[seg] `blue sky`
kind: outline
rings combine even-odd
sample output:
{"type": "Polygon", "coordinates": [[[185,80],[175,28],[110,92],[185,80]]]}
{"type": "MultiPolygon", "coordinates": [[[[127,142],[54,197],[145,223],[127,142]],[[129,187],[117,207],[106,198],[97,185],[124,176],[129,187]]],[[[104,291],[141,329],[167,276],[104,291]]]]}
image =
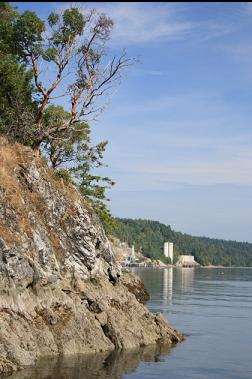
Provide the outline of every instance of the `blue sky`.
{"type": "MultiPolygon", "coordinates": [[[[122,83],[111,97],[105,111],[100,116],[98,121],[93,123],[94,141],[108,139],[109,143],[105,157],[108,167],[103,169],[103,173],[114,179],[117,184],[109,193],[111,210],[115,216],[153,219],[169,224],[176,230],[196,235],[202,235],[220,238],[252,241],[252,49],[252,3],[91,3],[99,10],[104,11],[114,19],[115,26],[110,48],[111,53],[118,53],[125,47],[129,56],[138,57],[141,62],[128,70],[122,83]]],[[[24,3],[18,3],[20,12],[26,9],[36,10],[43,19],[50,11],[64,8],[67,3],[24,3]]]]}

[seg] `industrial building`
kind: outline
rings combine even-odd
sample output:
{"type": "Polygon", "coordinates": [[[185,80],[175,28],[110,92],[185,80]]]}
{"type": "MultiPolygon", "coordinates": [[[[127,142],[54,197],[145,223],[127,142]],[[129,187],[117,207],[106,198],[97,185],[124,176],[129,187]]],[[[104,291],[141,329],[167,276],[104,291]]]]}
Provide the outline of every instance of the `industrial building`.
{"type": "Polygon", "coordinates": [[[176,266],[181,267],[195,267],[200,266],[199,263],[196,262],[194,258],[194,256],[190,255],[180,255],[178,258],[176,265],[176,266]]]}
{"type": "Polygon", "coordinates": [[[171,242],[165,242],[164,245],[163,249],[163,253],[165,257],[170,258],[171,264],[173,264],[173,243],[171,242]]]}

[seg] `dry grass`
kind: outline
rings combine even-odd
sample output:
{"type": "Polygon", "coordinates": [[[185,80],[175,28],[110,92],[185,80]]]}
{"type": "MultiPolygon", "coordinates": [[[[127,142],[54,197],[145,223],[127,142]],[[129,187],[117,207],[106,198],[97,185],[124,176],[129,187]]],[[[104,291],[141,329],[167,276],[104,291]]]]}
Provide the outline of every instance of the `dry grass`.
{"type": "MultiPolygon", "coordinates": [[[[28,162],[28,152],[30,152],[29,148],[24,147],[17,143],[10,143],[5,137],[0,137],[0,184],[1,196],[3,204],[10,209],[13,209],[18,220],[18,224],[14,226],[19,230],[24,232],[29,236],[31,236],[31,228],[28,221],[27,193],[18,179],[18,173],[20,166],[28,162]]],[[[1,224],[0,235],[10,244],[14,239],[13,233],[7,232],[5,227],[1,224]]]]}
{"type": "Polygon", "coordinates": [[[21,196],[20,188],[20,184],[18,180],[16,175],[19,163],[23,162],[23,157],[20,150],[20,145],[16,143],[12,144],[8,142],[4,137],[0,137],[0,186],[4,188],[3,195],[8,203],[14,208],[18,210],[23,208],[24,202],[21,196]]]}
{"type": "Polygon", "coordinates": [[[51,229],[47,229],[49,239],[52,245],[55,255],[57,259],[60,263],[63,263],[63,259],[64,255],[62,252],[63,249],[60,243],[60,240],[56,232],[51,229]]]}
{"type": "MultiPolygon", "coordinates": [[[[20,180],[21,176],[20,171],[31,165],[32,160],[36,159],[36,165],[39,170],[41,177],[52,185],[52,190],[58,191],[65,199],[67,205],[67,209],[58,227],[64,227],[64,223],[68,217],[74,216],[77,212],[75,203],[80,201],[80,195],[77,189],[70,183],[66,183],[55,175],[55,171],[49,168],[46,161],[42,158],[35,158],[33,151],[28,147],[23,146],[17,143],[11,143],[4,137],[0,136],[0,201],[6,209],[13,210],[13,220],[9,223],[13,229],[20,233],[26,233],[28,237],[32,239],[34,226],[30,224],[29,215],[31,211],[35,216],[37,224],[43,226],[46,230],[53,247],[58,258],[62,256],[62,248],[56,231],[51,230],[48,226],[48,209],[45,205],[45,202],[42,194],[38,192],[32,192],[28,187],[25,180],[20,180]]],[[[4,223],[0,221],[0,235],[10,246],[18,243],[17,237],[18,233],[15,235],[8,229],[4,223]]],[[[86,201],[81,201],[82,205],[92,217],[93,211],[90,205],[86,201]]]]}
{"type": "Polygon", "coordinates": [[[5,226],[1,224],[0,225],[0,238],[2,238],[6,243],[9,247],[16,246],[20,244],[21,242],[17,236],[8,228],[5,226]]]}

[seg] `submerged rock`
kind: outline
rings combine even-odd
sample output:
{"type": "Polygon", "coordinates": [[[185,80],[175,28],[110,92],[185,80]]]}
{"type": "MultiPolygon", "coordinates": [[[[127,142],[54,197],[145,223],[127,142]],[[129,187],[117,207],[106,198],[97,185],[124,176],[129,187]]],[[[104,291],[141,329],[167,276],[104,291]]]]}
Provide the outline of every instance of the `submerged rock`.
{"type": "Polygon", "coordinates": [[[33,365],[39,357],[96,352],[125,348],[139,347],[162,341],[171,344],[181,341],[183,336],[167,324],[161,315],[151,314],[142,303],[147,300],[147,295],[142,284],[130,274],[122,275],[120,266],[116,261],[110,244],[98,219],[89,205],[81,199],[76,189],[55,177],[55,173],[49,169],[44,161],[35,157],[30,149],[17,144],[12,145],[4,138],[0,138],[0,322],[0,372],[11,372],[24,366],[33,365]]]}

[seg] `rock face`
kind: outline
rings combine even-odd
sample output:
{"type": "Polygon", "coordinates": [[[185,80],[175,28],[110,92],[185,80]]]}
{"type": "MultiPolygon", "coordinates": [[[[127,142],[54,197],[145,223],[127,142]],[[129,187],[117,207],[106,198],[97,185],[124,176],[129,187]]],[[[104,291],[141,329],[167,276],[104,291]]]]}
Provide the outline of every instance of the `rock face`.
{"type": "Polygon", "coordinates": [[[47,356],[86,353],[142,346],[161,341],[172,344],[183,340],[182,335],[168,325],[161,315],[153,315],[141,303],[141,285],[137,284],[137,280],[129,275],[124,279],[109,242],[97,218],[88,204],[83,201],[74,187],[63,183],[47,166],[43,159],[36,158],[31,150],[17,144],[11,144],[1,136],[0,141],[0,326],[0,372],[10,372],[23,366],[34,364],[39,357],[47,356]]]}

